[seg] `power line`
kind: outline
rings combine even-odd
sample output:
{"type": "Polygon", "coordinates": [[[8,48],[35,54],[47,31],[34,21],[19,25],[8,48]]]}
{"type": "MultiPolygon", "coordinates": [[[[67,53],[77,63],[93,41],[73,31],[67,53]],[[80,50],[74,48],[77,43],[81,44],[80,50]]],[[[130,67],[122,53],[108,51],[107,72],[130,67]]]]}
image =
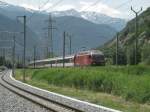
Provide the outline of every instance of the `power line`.
{"type": "Polygon", "coordinates": [[[127,5],[125,4],[130,4],[128,3],[132,2],[132,0],[128,0],[114,7],[113,9],[119,9],[125,6],[127,5]]]}
{"type": "MultiPolygon", "coordinates": [[[[4,31],[0,31],[0,33],[13,34],[13,35],[17,34],[21,34],[21,32],[16,32],[4,31]]],[[[6,42],[10,42],[14,40],[0,40],[0,43],[2,41],[6,42]]],[[[15,43],[16,43],[22,47],[24,46],[18,42],[17,41],[15,38],[15,43]]]]}
{"type": "MultiPolygon", "coordinates": [[[[50,9],[51,7],[51,9],[55,7],[64,0],[60,0],[54,4],[50,7],[44,10],[41,11],[46,11],[50,9]]],[[[42,5],[44,6],[39,7],[39,10],[43,8],[48,4],[50,0],[48,0],[42,5]]],[[[27,21],[29,22],[36,13],[34,12],[29,18],[27,21]]]]}
{"type": "MultiPolygon", "coordinates": [[[[39,7],[39,10],[46,6],[49,2],[51,0],[47,0],[43,5],[39,7]]],[[[27,18],[27,22],[29,22],[36,13],[35,12],[33,13],[32,14],[29,18],[28,20],[27,18]]]]}
{"type": "MultiPolygon", "coordinates": [[[[119,9],[123,7],[127,4],[128,4],[133,0],[126,0],[128,1],[124,2],[121,4],[117,6],[115,6],[117,7],[113,9],[119,9]]],[[[109,22],[112,18],[110,18],[105,21],[102,22],[105,23],[109,22]]]]}
{"type": "MultiPolygon", "coordinates": [[[[89,8],[94,6],[98,4],[96,3],[98,3],[103,0],[96,0],[94,3],[82,10],[82,12],[86,10],[86,9],[90,9],[89,8]]],[[[64,24],[61,25],[64,25],[66,20],[63,21],[64,24]]]]}
{"type": "Polygon", "coordinates": [[[49,2],[51,0],[47,0],[41,7],[38,8],[41,9],[46,6],[49,2]]]}
{"type": "Polygon", "coordinates": [[[128,1],[124,2],[115,8],[115,9],[119,9],[123,7],[127,4],[128,4],[133,0],[126,0],[128,1]]]}
{"type": "Polygon", "coordinates": [[[65,0],[60,0],[54,4],[50,7],[42,11],[48,11],[46,10],[52,9],[58,5],[65,0]]]}
{"type": "Polygon", "coordinates": [[[96,1],[84,9],[80,11],[82,12],[90,8],[91,7],[92,7],[96,5],[103,0],[98,0],[96,1]]]}
{"type": "MultiPolygon", "coordinates": [[[[21,34],[22,32],[10,32],[10,31],[0,31],[0,34],[6,33],[5,34],[13,34],[14,35],[14,34],[16,35],[16,34],[21,34]]],[[[21,48],[24,48],[24,46],[23,43],[18,42],[17,39],[15,39],[15,42],[17,46],[21,47],[21,48]]],[[[13,42],[12,37],[11,37],[11,40],[9,40],[10,39],[10,36],[8,40],[1,39],[0,42],[13,42]]],[[[27,53],[31,53],[31,52],[27,51],[27,53]]],[[[17,38],[17,37],[16,38],[17,38]]]]}

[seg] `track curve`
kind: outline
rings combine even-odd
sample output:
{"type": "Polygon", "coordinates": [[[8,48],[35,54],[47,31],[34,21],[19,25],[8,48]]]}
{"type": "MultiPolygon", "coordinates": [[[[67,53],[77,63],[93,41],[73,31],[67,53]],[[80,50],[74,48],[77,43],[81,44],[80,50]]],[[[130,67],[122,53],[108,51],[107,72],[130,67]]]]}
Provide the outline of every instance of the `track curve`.
{"type": "Polygon", "coordinates": [[[4,71],[2,76],[0,78],[0,84],[4,86],[17,94],[18,94],[23,97],[48,109],[55,112],[120,112],[120,111],[112,109],[97,105],[82,101],[72,98],[68,97],[58,94],[41,89],[28,85],[16,80],[12,77],[12,71],[10,70],[6,70],[8,71],[4,71]]]}

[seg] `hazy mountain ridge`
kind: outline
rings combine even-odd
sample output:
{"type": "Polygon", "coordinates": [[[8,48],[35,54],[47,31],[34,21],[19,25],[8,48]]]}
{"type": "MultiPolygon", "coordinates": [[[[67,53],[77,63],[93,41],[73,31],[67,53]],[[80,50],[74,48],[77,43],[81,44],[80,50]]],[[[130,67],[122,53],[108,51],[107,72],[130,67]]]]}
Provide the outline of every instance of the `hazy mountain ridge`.
{"type": "MultiPolygon", "coordinates": [[[[11,33],[6,33],[6,31],[11,32],[16,32],[16,42],[17,40],[16,47],[16,51],[17,49],[16,53],[17,55],[21,55],[23,50],[23,33],[20,32],[23,32],[23,24],[18,21],[18,22],[5,16],[1,14],[0,15],[0,31],[1,31],[0,35],[0,39],[1,43],[0,46],[3,48],[7,47],[6,48],[6,49],[9,48],[9,51],[12,51],[13,42],[13,38],[14,34],[13,33],[9,34],[11,33]],[[9,40],[10,41],[5,41],[5,40],[9,40]]],[[[31,49],[34,45],[38,43],[37,39],[34,37],[38,37],[37,36],[34,32],[32,32],[30,28],[27,28],[27,49],[31,49]]],[[[30,52],[26,53],[28,54],[32,53],[30,52]]]]}
{"type": "MultiPolygon", "coordinates": [[[[66,31],[74,35],[73,40],[73,48],[74,52],[77,52],[81,47],[86,46],[88,49],[97,47],[97,46],[101,45],[105,42],[112,38],[115,35],[116,31],[116,30],[108,25],[104,24],[97,24],[93,22],[91,22],[80,17],[75,16],[71,15],[73,16],[64,16],[54,17],[53,20],[56,20],[56,23],[52,23],[57,27],[57,31],[56,29],[53,34],[54,46],[55,44],[54,48],[56,48],[57,54],[61,55],[62,47],[62,42],[63,32],[66,31]],[[59,41],[59,50],[57,46],[59,41]]],[[[33,37],[42,44],[46,44],[44,43],[43,43],[46,39],[44,33],[45,32],[47,32],[48,31],[43,29],[46,28],[47,28],[48,24],[46,21],[48,20],[48,14],[44,12],[40,12],[36,11],[34,13],[34,17],[33,15],[31,19],[28,18],[33,14],[33,11],[29,11],[25,8],[20,7],[7,4],[6,7],[0,7],[3,11],[0,11],[0,14],[2,14],[15,21],[17,16],[21,16],[26,15],[27,17],[27,26],[38,35],[33,37]]],[[[33,41],[30,41],[31,45],[33,41]]],[[[38,45],[39,47],[42,45],[38,45]]]]}

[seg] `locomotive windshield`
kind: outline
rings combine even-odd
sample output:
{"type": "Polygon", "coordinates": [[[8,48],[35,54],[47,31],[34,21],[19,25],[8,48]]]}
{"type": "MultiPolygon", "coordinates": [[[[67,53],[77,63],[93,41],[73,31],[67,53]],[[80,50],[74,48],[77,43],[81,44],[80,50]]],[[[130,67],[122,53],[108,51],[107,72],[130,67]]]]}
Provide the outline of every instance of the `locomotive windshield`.
{"type": "Polygon", "coordinates": [[[93,60],[99,61],[104,60],[104,56],[102,55],[94,55],[92,56],[93,60]]]}
{"type": "Polygon", "coordinates": [[[92,65],[105,65],[105,62],[104,55],[97,54],[93,54],[92,57],[92,65]]]}

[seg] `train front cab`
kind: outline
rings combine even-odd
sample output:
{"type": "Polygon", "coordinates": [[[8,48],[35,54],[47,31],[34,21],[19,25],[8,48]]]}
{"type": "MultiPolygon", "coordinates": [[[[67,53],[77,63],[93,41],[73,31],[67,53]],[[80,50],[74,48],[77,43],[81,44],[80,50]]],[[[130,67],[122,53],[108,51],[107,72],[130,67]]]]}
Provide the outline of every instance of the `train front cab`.
{"type": "Polygon", "coordinates": [[[76,55],[74,59],[74,65],[77,66],[90,66],[92,62],[91,57],[91,55],[76,55]]]}
{"type": "Polygon", "coordinates": [[[91,56],[92,60],[92,61],[91,65],[94,66],[105,66],[105,59],[104,55],[96,54],[95,54],[91,56]]]}

